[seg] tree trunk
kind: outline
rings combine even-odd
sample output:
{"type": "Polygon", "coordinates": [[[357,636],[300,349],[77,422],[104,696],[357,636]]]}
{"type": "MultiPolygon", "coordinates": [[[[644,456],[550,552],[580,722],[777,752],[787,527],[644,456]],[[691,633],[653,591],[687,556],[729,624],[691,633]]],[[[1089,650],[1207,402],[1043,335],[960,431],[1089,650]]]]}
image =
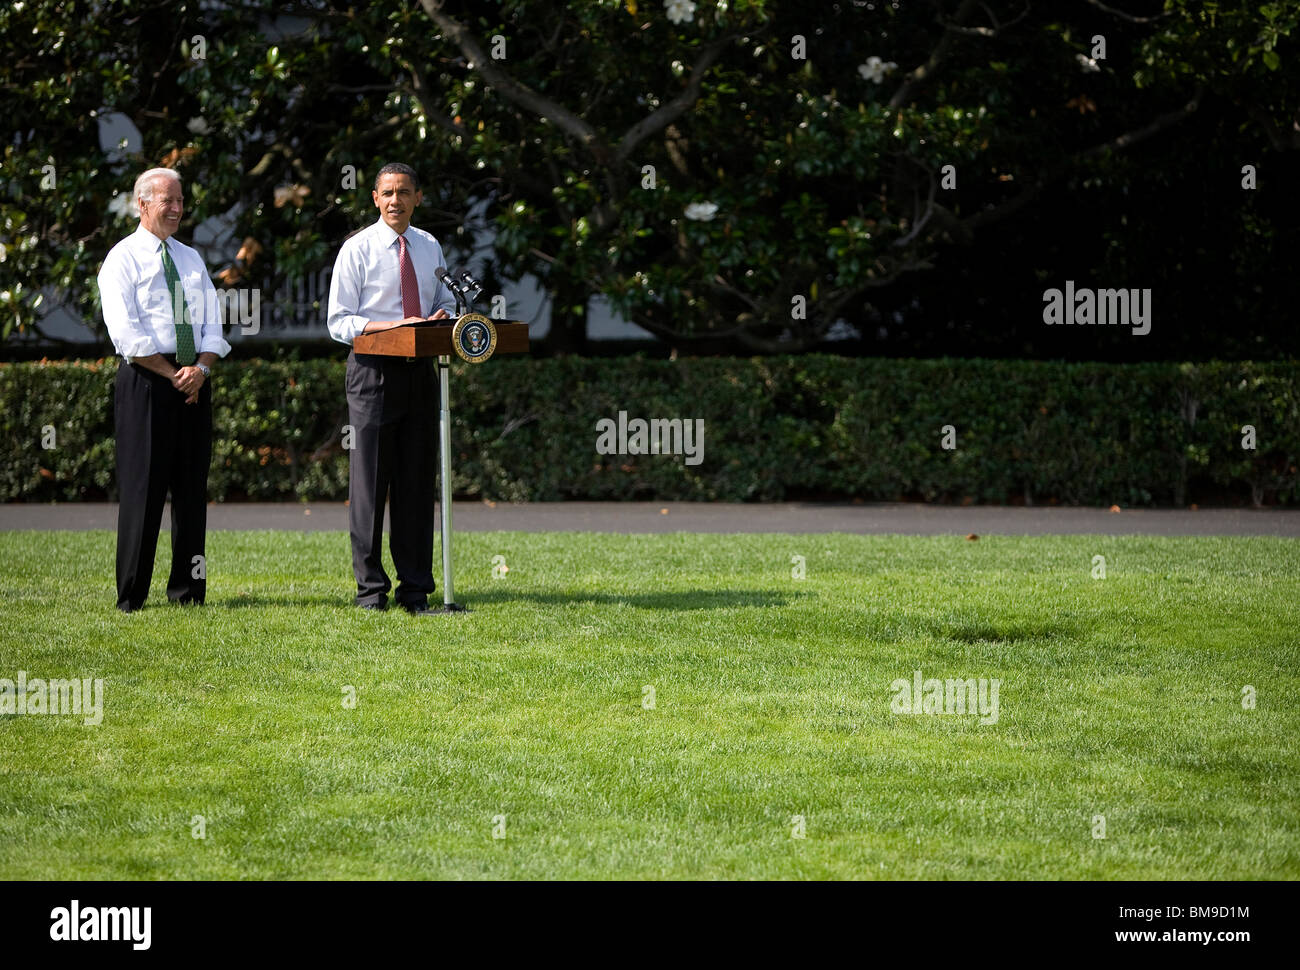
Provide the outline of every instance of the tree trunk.
{"type": "Polygon", "coordinates": [[[588,289],[584,282],[562,278],[553,280],[550,290],[551,302],[551,321],[550,330],[544,342],[546,353],[551,356],[568,355],[581,355],[587,352],[587,321],[588,289]]]}

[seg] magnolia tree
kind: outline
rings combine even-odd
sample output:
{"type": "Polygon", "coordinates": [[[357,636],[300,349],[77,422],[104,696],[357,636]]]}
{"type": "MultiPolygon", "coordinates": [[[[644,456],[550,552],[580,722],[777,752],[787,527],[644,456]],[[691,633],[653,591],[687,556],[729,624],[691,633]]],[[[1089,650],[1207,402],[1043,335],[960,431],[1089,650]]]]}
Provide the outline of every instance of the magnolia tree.
{"type": "MultiPolygon", "coordinates": [[[[187,177],[191,220],[227,213],[243,246],[215,271],[226,285],[292,276],[327,264],[343,235],[371,217],[368,181],[382,161],[405,158],[425,174],[427,202],[419,221],[455,246],[490,228],[495,240],[492,280],[536,275],[552,297],[552,349],[582,349],[589,299],[602,294],[621,314],[677,347],[708,339],[746,350],[801,350],[817,344],[842,320],[859,321],[886,295],[1006,220],[1033,222],[1056,185],[1129,180],[1124,157],[1165,146],[1216,103],[1203,143],[1217,166],[1245,170],[1235,152],[1244,131],[1276,153],[1297,148],[1295,81],[1280,69],[1280,50],[1300,18],[1300,0],[1269,4],[976,2],[833,2],[815,5],[770,0],[421,3],[409,6],[255,2],[197,7],[128,0],[83,11],[53,1],[17,4],[0,18],[8,51],[0,71],[14,107],[15,134],[6,146],[0,293],[6,334],[34,325],[46,299],[61,300],[94,317],[94,267],[131,221],[122,196],[137,169],[172,164],[187,177]],[[133,118],[143,142],[125,153],[98,145],[96,119],[108,110],[133,118]],[[487,208],[482,227],[463,222],[476,203],[487,208]]],[[[1278,229],[1259,211],[1241,233],[1265,244],[1278,229]]]]}

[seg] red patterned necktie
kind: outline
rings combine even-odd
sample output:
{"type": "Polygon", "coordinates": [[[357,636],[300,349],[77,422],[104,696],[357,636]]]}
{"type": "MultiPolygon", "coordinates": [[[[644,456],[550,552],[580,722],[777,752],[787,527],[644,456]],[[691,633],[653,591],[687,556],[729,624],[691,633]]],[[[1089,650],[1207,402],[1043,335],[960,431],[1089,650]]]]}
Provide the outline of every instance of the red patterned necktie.
{"type": "Polygon", "coordinates": [[[400,285],[404,317],[422,316],[420,302],[418,282],[409,253],[407,242],[403,236],[399,234],[399,265],[400,285]]]}

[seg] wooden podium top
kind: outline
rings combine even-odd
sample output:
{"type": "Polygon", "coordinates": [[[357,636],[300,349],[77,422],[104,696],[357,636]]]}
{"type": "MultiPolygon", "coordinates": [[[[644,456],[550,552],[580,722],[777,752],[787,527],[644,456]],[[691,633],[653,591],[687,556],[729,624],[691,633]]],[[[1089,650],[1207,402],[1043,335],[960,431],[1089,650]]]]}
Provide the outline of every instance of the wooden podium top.
{"type": "MultiPolygon", "coordinates": [[[[480,318],[478,314],[468,314],[456,321],[440,321],[406,325],[368,334],[360,334],[353,340],[354,353],[388,356],[413,357],[432,357],[458,354],[452,342],[456,325],[470,317],[480,318]]],[[[528,352],[529,347],[528,324],[520,321],[494,321],[490,322],[496,334],[496,345],[491,355],[528,352]]]]}

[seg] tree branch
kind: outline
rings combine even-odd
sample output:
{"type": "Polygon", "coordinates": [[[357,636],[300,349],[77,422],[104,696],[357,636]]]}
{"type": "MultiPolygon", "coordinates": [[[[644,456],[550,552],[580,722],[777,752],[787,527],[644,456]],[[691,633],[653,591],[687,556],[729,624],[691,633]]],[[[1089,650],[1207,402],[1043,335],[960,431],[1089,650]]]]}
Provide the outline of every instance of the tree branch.
{"type": "MultiPolygon", "coordinates": [[[[891,98],[888,105],[892,109],[899,108],[907,102],[918,87],[933,76],[943,61],[948,57],[957,34],[953,29],[945,29],[943,34],[926,63],[911,71],[891,98]]],[[[952,24],[959,24],[969,16],[977,0],[964,0],[953,19],[952,24]]]]}
{"type": "Polygon", "coordinates": [[[1202,99],[1208,87],[1203,84],[1182,108],[1162,114],[1147,125],[1090,148],[1080,155],[1079,159],[1088,159],[1112,150],[1123,150],[1141,142],[1185,119],[1198,110],[1202,99]]]}
{"type": "Polygon", "coordinates": [[[608,161],[609,149],[593,127],[565,107],[511,78],[485,53],[468,29],[442,11],[444,0],[421,0],[422,5],[428,15],[458,47],[488,84],[511,102],[552,123],[573,137],[601,162],[608,161]]]}
{"type": "Polygon", "coordinates": [[[430,86],[423,71],[412,61],[402,60],[401,64],[409,73],[412,79],[412,89],[423,110],[426,117],[445,130],[457,136],[462,136],[466,134],[465,126],[456,124],[453,119],[446,117],[440,107],[432,102],[429,94],[430,86]]]}
{"type": "Polygon", "coordinates": [[[1003,31],[1025,18],[1032,10],[1027,2],[1020,14],[1005,23],[1000,23],[991,9],[987,4],[979,3],[988,16],[994,27],[965,27],[953,22],[939,20],[947,30],[962,34],[986,37],[996,37],[1003,31]]]}
{"type": "Polygon", "coordinates": [[[615,156],[615,161],[622,162],[629,158],[634,149],[647,137],[665,128],[688,110],[698,98],[701,84],[704,76],[726,47],[740,35],[729,33],[714,40],[704,47],[694,64],[686,87],[674,98],[634,125],[624,135],[620,141],[615,156]]]}
{"type": "Polygon", "coordinates": [[[1280,151],[1287,151],[1300,149],[1300,121],[1292,122],[1292,127],[1289,131],[1284,127],[1275,123],[1263,109],[1257,104],[1251,104],[1248,109],[1248,114],[1259,125],[1274,148],[1280,151]]]}
{"type": "Polygon", "coordinates": [[[1090,159],[1111,151],[1123,151],[1184,120],[1198,110],[1200,102],[1206,91],[1206,86],[1202,86],[1182,108],[1160,115],[1147,125],[1091,147],[1044,173],[1037,182],[1017,195],[1003,203],[961,221],[960,225],[969,233],[1011,215],[1038,196],[1049,185],[1065,175],[1079,162],[1090,159]]]}
{"type": "Polygon", "coordinates": [[[756,313],[762,313],[763,309],[759,303],[747,294],[740,290],[732,284],[721,274],[717,274],[710,285],[714,289],[732,295],[746,304],[756,313]]]}
{"type": "Polygon", "coordinates": [[[1105,12],[1131,22],[1140,24],[1157,22],[1170,14],[1167,11],[1153,16],[1136,16],[1107,6],[1097,0],[1086,0],[1089,4],[1105,12]]]}
{"type": "Polygon", "coordinates": [[[923,169],[927,174],[929,185],[928,199],[924,214],[920,213],[919,195],[914,192],[914,217],[912,230],[892,243],[896,247],[901,248],[905,247],[912,242],[931,219],[935,210],[935,200],[937,185],[933,172],[926,166],[909,156],[905,156],[910,161],[923,169]]]}

